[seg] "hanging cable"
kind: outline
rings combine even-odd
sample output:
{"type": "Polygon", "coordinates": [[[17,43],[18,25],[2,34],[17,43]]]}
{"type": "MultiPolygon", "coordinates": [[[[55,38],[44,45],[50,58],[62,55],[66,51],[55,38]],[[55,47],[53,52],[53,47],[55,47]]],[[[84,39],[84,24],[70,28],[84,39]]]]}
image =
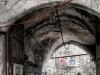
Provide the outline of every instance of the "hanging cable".
{"type": "MultiPolygon", "coordinates": [[[[68,50],[69,49],[69,46],[68,46],[68,48],[66,48],[66,45],[65,46],[64,37],[63,38],[62,25],[61,26],[60,17],[59,17],[57,6],[55,6],[55,12],[56,12],[56,15],[58,20],[58,25],[59,25],[60,33],[61,33],[61,37],[62,37],[61,39],[62,39],[63,45],[65,49],[68,50]]],[[[69,45],[70,45],[70,44],[69,45]]]]}

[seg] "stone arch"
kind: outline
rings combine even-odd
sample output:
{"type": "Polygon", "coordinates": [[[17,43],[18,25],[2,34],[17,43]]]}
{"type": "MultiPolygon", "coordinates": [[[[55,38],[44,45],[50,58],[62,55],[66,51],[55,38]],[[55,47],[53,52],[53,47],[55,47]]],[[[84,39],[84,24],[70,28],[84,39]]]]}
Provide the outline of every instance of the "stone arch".
{"type": "MultiPolygon", "coordinates": [[[[29,47],[28,47],[29,49],[26,48],[28,52],[30,50],[29,54],[31,51],[33,54],[26,55],[30,58],[35,59],[32,61],[35,65],[35,62],[37,63],[36,65],[38,65],[42,67],[43,63],[47,60],[58,46],[62,44],[62,40],[61,34],[59,29],[58,20],[55,10],[55,6],[50,6],[44,7],[42,9],[41,5],[39,9],[32,12],[28,14],[22,18],[18,20],[13,24],[17,25],[21,25],[20,24],[24,25],[25,33],[25,40],[26,40],[25,44],[27,43],[29,47]],[[40,47],[42,46],[43,48],[40,47]],[[30,55],[32,56],[29,56],[30,55]]],[[[96,12],[84,6],[78,5],[80,4],[68,3],[70,4],[61,5],[63,4],[55,5],[57,6],[58,14],[59,15],[62,26],[63,33],[64,37],[63,37],[65,42],[71,41],[77,41],[76,45],[78,43],[83,46],[83,43],[85,47],[88,48],[89,52],[91,52],[94,56],[95,58],[95,53],[93,53],[97,51],[94,51],[96,42],[96,29],[95,31],[96,25],[98,25],[100,21],[99,16],[96,12]]],[[[71,42],[73,43],[75,42],[71,42]]]]}

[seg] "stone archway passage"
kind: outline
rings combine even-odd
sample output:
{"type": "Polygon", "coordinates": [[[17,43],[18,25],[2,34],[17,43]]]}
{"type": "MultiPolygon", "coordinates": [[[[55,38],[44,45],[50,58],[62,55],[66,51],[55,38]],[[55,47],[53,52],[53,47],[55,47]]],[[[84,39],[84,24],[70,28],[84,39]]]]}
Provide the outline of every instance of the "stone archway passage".
{"type": "MultiPolygon", "coordinates": [[[[96,29],[95,31],[96,25],[99,25],[100,20],[97,13],[90,9],[84,6],[78,5],[80,4],[68,3],[70,4],[60,5],[56,5],[57,8],[54,7],[56,6],[47,6],[43,7],[41,6],[37,8],[37,9],[15,22],[13,26],[15,25],[15,28],[22,25],[22,29],[19,30],[19,31],[23,29],[24,31],[24,38],[20,39],[23,41],[24,45],[24,54],[25,52],[24,58],[25,58],[23,62],[21,62],[25,65],[23,66],[27,68],[30,66],[31,66],[33,72],[36,71],[36,72],[38,71],[40,72],[39,75],[40,75],[42,69],[43,64],[47,61],[58,46],[65,42],[67,42],[72,41],[73,44],[75,40],[78,44],[79,46],[83,46],[83,48],[85,48],[96,58],[95,54],[96,50],[95,52],[96,37],[95,39],[96,33],[96,29]],[[60,31],[59,22],[59,21],[60,19],[61,29],[60,31]],[[59,19],[58,19],[56,10],[58,11],[58,13],[59,19]],[[63,37],[61,35],[61,31],[62,33],[63,37]],[[63,40],[61,39],[63,38],[63,40]]],[[[18,33],[17,30],[16,33],[18,33]]],[[[18,35],[19,36],[22,34],[18,35]]],[[[18,63],[17,61],[16,63],[18,63]]]]}

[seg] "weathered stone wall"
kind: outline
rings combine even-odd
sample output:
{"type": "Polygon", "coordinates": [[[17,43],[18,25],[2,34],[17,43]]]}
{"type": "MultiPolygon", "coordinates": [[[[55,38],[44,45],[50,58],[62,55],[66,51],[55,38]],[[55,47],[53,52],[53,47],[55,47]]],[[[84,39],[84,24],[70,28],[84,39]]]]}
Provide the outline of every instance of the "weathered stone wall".
{"type": "MultiPolygon", "coordinates": [[[[16,20],[25,15],[25,13],[27,13],[31,11],[32,10],[28,11],[29,9],[33,9],[38,6],[42,4],[47,3],[58,1],[62,1],[60,2],[66,1],[66,2],[69,0],[2,0],[4,1],[0,0],[0,26],[3,26],[8,25],[12,23],[16,20]]],[[[73,3],[77,3],[83,5],[84,5],[97,11],[98,12],[100,12],[100,0],[72,0],[73,3]]]]}

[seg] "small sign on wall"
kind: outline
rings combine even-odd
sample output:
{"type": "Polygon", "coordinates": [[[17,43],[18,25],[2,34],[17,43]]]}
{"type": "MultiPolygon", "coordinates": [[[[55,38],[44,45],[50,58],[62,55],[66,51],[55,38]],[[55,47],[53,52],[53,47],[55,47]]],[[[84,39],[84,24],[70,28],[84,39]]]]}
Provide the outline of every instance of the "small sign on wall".
{"type": "Polygon", "coordinates": [[[23,66],[19,64],[14,64],[13,67],[13,75],[23,75],[23,66]]]}

